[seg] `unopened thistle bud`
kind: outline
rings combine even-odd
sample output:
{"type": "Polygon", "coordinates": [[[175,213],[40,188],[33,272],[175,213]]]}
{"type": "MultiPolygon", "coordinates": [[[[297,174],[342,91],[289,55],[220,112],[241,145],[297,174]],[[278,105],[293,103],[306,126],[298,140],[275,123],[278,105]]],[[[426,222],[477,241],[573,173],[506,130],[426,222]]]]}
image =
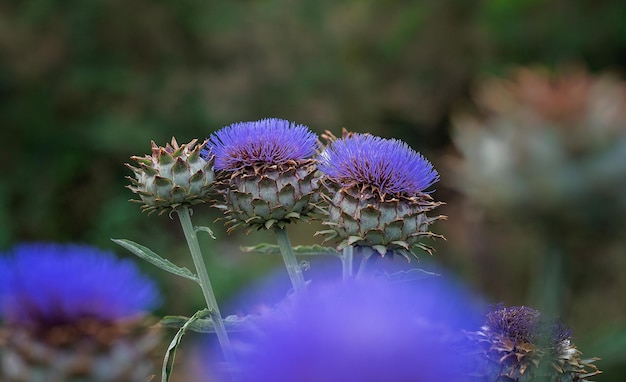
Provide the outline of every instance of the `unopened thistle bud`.
{"type": "Polygon", "coordinates": [[[327,191],[323,196],[327,204],[327,214],[324,224],[331,228],[318,233],[330,234],[327,240],[336,238],[341,241],[336,249],[340,250],[348,246],[371,247],[383,256],[388,253],[398,253],[410,259],[409,255],[413,255],[412,247],[419,247],[430,253],[433,249],[419,242],[424,236],[438,236],[428,231],[429,224],[445,216],[428,217],[426,213],[443,203],[436,202],[425,190],[439,179],[438,174],[429,161],[400,140],[386,139],[366,134],[347,134],[342,138],[331,141],[326,149],[320,154],[318,169],[324,174],[321,180],[327,191]]]}
{"type": "Polygon", "coordinates": [[[143,204],[142,210],[149,213],[157,212],[161,214],[167,211],[171,211],[183,205],[194,205],[208,201],[213,187],[214,180],[213,161],[211,156],[200,156],[203,145],[196,146],[196,138],[187,144],[179,145],[173,137],[172,142],[164,147],[159,147],[152,141],[152,154],[141,157],[136,156],[130,157],[138,163],[138,167],[125,164],[135,173],[135,178],[127,177],[132,183],[127,187],[139,196],[141,200],[131,200],[143,204]]]}
{"type": "Polygon", "coordinates": [[[601,373],[593,363],[599,358],[581,359],[582,353],[571,343],[571,330],[557,320],[543,317],[539,311],[524,306],[505,307],[499,306],[487,315],[486,321],[479,331],[469,333],[469,337],[474,346],[474,351],[477,355],[477,369],[472,374],[484,377],[488,380],[526,381],[545,380],[560,382],[571,381],[589,381],[588,378],[601,373]]]}
{"type": "Polygon", "coordinates": [[[215,206],[225,211],[230,231],[240,226],[259,229],[282,228],[287,224],[299,220],[306,220],[315,211],[318,183],[316,176],[316,162],[313,156],[317,149],[317,136],[306,127],[280,119],[266,119],[258,121],[238,123],[225,127],[211,135],[203,153],[205,157],[215,155],[215,170],[220,184],[219,191],[223,194],[224,200],[215,206]]]}
{"type": "Polygon", "coordinates": [[[157,363],[153,353],[160,342],[160,333],[146,326],[147,312],[155,306],[158,296],[155,285],[152,281],[140,274],[134,263],[118,260],[113,254],[85,246],[48,244],[30,244],[14,247],[4,263],[0,283],[0,336],[5,345],[0,355],[0,380],[7,382],[36,381],[83,381],[134,382],[145,381],[156,373],[157,363]]]}

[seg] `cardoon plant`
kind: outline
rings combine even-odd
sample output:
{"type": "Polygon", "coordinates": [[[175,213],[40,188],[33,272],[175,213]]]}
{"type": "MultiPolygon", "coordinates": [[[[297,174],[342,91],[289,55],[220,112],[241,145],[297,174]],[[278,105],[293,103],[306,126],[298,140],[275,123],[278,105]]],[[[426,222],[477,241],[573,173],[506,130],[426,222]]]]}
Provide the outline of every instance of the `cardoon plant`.
{"type": "Polygon", "coordinates": [[[23,244],[13,248],[3,263],[0,273],[0,318],[6,346],[2,354],[1,381],[145,381],[154,371],[152,352],[161,339],[157,331],[146,330],[145,323],[150,310],[157,304],[159,297],[154,283],[140,273],[134,263],[116,258],[112,253],[81,245],[39,244],[23,244]]]}
{"type": "MultiPolygon", "coordinates": [[[[194,227],[191,220],[191,206],[209,201],[215,186],[215,175],[213,167],[214,156],[210,154],[200,155],[204,144],[197,146],[195,139],[187,144],[179,145],[174,137],[170,144],[160,148],[152,141],[152,153],[143,157],[133,156],[132,159],[139,163],[139,168],[126,164],[135,173],[135,178],[127,177],[131,183],[129,189],[140,196],[140,200],[130,200],[144,204],[141,209],[150,213],[157,211],[161,214],[165,212],[175,212],[178,216],[198,275],[195,275],[185,268],[178,267],[145,247],[128,240],[113,239],[114,241],[137,255],[170,272],[197,282],[200,286],[206,303],[208,314],[213,322],[217,336],[226,359],[230,363],[234,362],[230,349],[230,342],[204,261],[196,233],[203,231],[207,232],[213,237],[212,231],[207,227],[194,227]]],[[[164,364],[163,375],[167,374],[167,354],[164,364]]]]}
{"type": "Polygon", "coordinates": [[[428,217],[427,213],[442,203],[434,201],[426,190],[439,179],[439,175],[430,162],[403,142],[395,139],[386,139],[367,134],[346,134],[343,138],[331,140],[325,150],[320,154],[318,168],[323,173],[322,182],[327,192],[323,196],[327,203],[327,214],[324,224],[331,228],[320,233],[329,234],[328,240],[336,238],[340,241],[336,249],[341,250],[350,246],[365,248],[371,248],[381,255],[397,253],[409,259],[413,252],[413,247],[419,247],[430,253],[432,249],[419,241],[424,237],[436,235],[428,231],[428,227],[432,222],[445,217],[441,216],[428,217]]]}
{"type": "Polygon", "coordinates": [[[473,373],[488,380],[531,381],[539,380],[562,381],[588,381],[588,378],[601,373],[594,364],[597,358],[583,359],[582,354],[571,342],[571,331],[555,318],[545,317],[537,310],[522,306],[507,307],[500,305],[486,315],[486,321],[479,331],[469,333],[469,337],[474,344],[477,357],[477,368],[473,373]]]}
{"type": "Polygon", "coordinates": [[[318,183],[316,176],[316,161],[313,157],[317,149],[317,137],[305,126],[296,124],[285,120],[272,118],[251,122],[236,123],[223,128],[211,135],[203,155],[207,158],[214,154],[216,175],[220,181],[220,190],[224,199],[215,205],[226,213],[229,231],[238,227],[274,230],[289,274],[296,291],[302,291],[305,286],[302,271],[291,250],[291,245],[285,231],[286,225],[299,220],[306,220],[315,212],[318,183]]]}

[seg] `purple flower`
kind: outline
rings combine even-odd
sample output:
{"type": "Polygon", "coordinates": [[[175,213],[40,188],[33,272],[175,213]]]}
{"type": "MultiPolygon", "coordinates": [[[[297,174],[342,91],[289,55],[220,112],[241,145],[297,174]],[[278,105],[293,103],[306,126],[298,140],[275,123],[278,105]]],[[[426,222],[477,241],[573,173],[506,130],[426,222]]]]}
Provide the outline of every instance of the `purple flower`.
{"type": "Polygon", "coordinates": [[[402,194],[413,195],[421,193],[430,186],[439,180],[439,175],[430,162],[403,142],[395,139],[386,139],[366,134],[353,134],[345,138],[336,140],[320,155],[318,169],[327,175],[327,177],[345,187],[360,186],[376,190],[381,194],[402,194]]]}
{"type": "Polygon", "coordinates": [[[128,260],[120,260],[111,253],[87,246],[36,243],[18,245],[9,252],[7,258],[0,263],[0,317],[11,323],[25,326],[46,327],[73,323],[86,318],[106,322],[130,318],[135,318],[155,306],[158,300],[158,294],[155,284],[149,279],[141,274],[135,264],[128,260]]]}
{"type": "Polygon", "coordinates": [[[211,153],[215,155],[214,169],[218,170],[235,171],[246,167],[258,165],[281,165],[296,161],[303,160],[313,156],[317,148],[317,137],[305,126],[296,124],[282,119],[271,118],[252,122],[239,122],[223,128],[211,135],[206,148],[202,153],[205,158],[211,153]]]}
{"type": "Polygon", "coordinates": [[[382,138],[366,134],[349,133],[342,138],[332,141],[326,149],[319,155],[317,168],[325,175],[320,178],[327,192],[321,195],[326,202],[326,215],[324,223],[330,228],[319,233],[329,235],[326,240],[336,239],[340,240],[337,249],[342,250],[348,246],[373,248],[381,256],[388,254],[400,254],[409,260],[411,256],[416,256],[413,249],[418,247],[431,254],[434,249],[420,242],[423,237],[439,237],[427,230],[430,224],[445,217],[441,215],[432,217],[426,215],[442,203],[436,202],[425,190],[439,179],[438,173],[424,157],[399,140],[382,138]]]}
{"type": "Polygon", "coordinates": [[[218,177],[218,186],[216,190],[223,195],[223,203],[218,202],[214,205],[225,212],[229,232],[238,227],[261,229],[284,228],[287,224],[300,220],[308,220],[316,209],[318,183],[316,165],[316,160],[313,156],[317,149],[317,137],[307,127],[279,119],[265,119],[254,122],[241,122],[225,127],[211,135],[201,155],[206,159],[213,158],[218,177]]]}
{"type": "Polygon", "coordinates": [[[500,304],[487,315],[485,324],[478,331],[466,332],[469,340],[467,353],[476,356],[471,373],[482,380],[532,381],[536,380],[565,381],[587,381],[587,378],[601,373],[594,364],[599,358],[583,358],[581,353],[571,341],[571,329],[562,324],[556,317],[545,316],[535,309],[522,306],[506,307],[500,304]]]}
{"type": "Polygon", "coordinates": [[[529,307],[519,306],[506,307],[502,305],[498,305],[494,310],[487,314],[487,327],[504,338],[508,338],[515,343],[532,343],[537,344],[545,341],[540,337],[548,337],[551,344],[557,344],[571,337],[572,332],[571,329],[563,325],[559,320],[554,317],[545,317],[538,311],[529,307]]]}
{"type": "Polygon", "coordinates": [[[413,287],[402,284],[391,284],[371,279],[357,282],[311,284],[306,295],[297,296],[254,325],[254,330],[239,340],[244,344],[239,350],[239,371],[242,382],[259,381],[288,382],[293,381],[320,382],[358,381],[362,382],[449,381],[463,381],[465,362],[469,362],[469,356],[454,351],[455,342],[461,335],[461,328],[473,326],[474,316],[466,295],[447,284],[418,284],[413,287]]]}

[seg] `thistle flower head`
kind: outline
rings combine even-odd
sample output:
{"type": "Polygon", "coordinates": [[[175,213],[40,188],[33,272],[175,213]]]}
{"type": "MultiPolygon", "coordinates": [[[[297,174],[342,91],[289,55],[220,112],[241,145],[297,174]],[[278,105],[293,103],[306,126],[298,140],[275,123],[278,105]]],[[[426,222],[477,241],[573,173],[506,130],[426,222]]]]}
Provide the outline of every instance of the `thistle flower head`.
{"type": "Polygon", "coordinates": [[[213,189],[215,177],[213,167],[213,155],[205,154],[202,158],[200,153],[204,145],[196,146],[197,140],[193,140],[186,144],[179,145],[173,137],[171,144],[161,147],[152,142],[152,154],[141,157],[136,156],[130,157],[137,162],[138,167],[126,164],[134,173],[135,177],[127,177],[132,184],[127,187],[141,198],[137,200],[131,200],[143,204],[142,209],[149,213],[157,212],[161,214],[167,211],[171,211],[183,205],[193,205],[206,202],[213,189]]]}
{"type": "Polygon", "coordinates": [[[437,237],[428,230],[428,226],[436,220],[443,219],[443,216],[429,217],[425,214],[442,203],[435,202],[425,190],[439,179],[438,173],[424,157],[399,140],[382,138],[366,134],[354,134],[346,133],[343,138],[331,140],[327,148],[320,154],[318,168],[323,174],[321,180],[328,192],[323,197],[327,203],[327,215],[324,222],[330,229],[319,232],[330,235],[327,239],[339,238],[340,242],[337,248],[340,250],[350,245],[373,248],[382,256],[388,253],[398,253],[409,259],[414,256],[413,247],[418,247],[430,253],[433,249],[418,241],[425,236],[437,237]]]}
{"type": "Polygon", "coordinates": [[[0,284],[0,316],[10,323],[22,326],[42,328],[75,323],[82,319],[94,319],[107,322],[132,318],[145,313],[156,305],[158,296],[155,284],[140,273],[134,263],[116,258],[112,253],[81,245],[39,244],[19,244],[9,253],[0,284]]]}
{"type": "Polygon", "coordinates": [[[306,220],[316,208],[314,204],[317,198],[316,160],[312,158],[317,149],[317,136],[306,127],[280,119],[266,119],[258,121],[238,123],[225,127],[211,135],[202,153],[205,157],[213,154],[224,202],[216,205],[224,210],[231,230],[240,226],[259,229],[264,228],[281,227],[296,220],[306,220]]]}
{"type": "Polygon", "coordinates": [[[221,129],[212,135],[202,153],[205,157],[210,153],[215,154],[215,170],[236,171],[246,167],[263,166],[278,166],[304,160],[313,156],[317,148],[316,142],[317,138],[306,126],[280,119],[272,118],[251,122],[244,122],[236,123],[221,129]]]}
{"type": "Polygon", "coordinates": [[[354,134],[349,137],[335,141],[325,150],[320,155],[318,168],[329,178],[338,183],[343,187],[359,187],[377,192],[383,196],[388,194],[393,195],[417,195],[439,180],[439,175],[430,162],[403,142],[395,139],[386,139],[366,134],[354,134]]]}
{"type": "Polygon", "coordinates": [[[305,296],[296,296],[272,313],[254,324],[254,331],[242,331],[241,346],[236,348],[241,370],[241,381],[272,381],[279,382],[296,381],[323,382],[356,381],[366,382],[443,381],[466,381],[463,368],[470,356],[454,352],[453,347],[460,327],[465,326],[473,315],[470,304],[455,304],[466,297],[461,291],[439,286],[427,287],[390,284],[371,279],[358,282],[311,284],[305,296]]]}
{"type": "Polygon", "coordinates": [[[487,315],[485,324],[480,331],[470,333],[470,337],[479,349],[479,362],[481,369],[476,372],[495,380],[503,376],[514,381],[523,381],[546,378],[556,381],[587,381],[586,378],[600,373],[594,363],[598,358],[582,359],[581,353],[571,342],[571,329],[565,326],[556,318],[543,316],[539,311],[528,307],[520,306],[507,307],[499,305],[487,315]]]}
{"type": "Polygon", "coordinates": [[[31,381],[40,380],[53,381],[145,381],[154,371],[154,361],[151,354],[160,342],[160,333],[145,326],[148,311],[156,305],[158,297],[154,283],[139,273],[138,268],[129,261],[120,260],[111,253],[82,245],[38,244],[20,244],[11,250],[0,266],[0,321],[4,320],[4,340],[0,363],[8,367],[0,368],[0,381],[31,381]]]}

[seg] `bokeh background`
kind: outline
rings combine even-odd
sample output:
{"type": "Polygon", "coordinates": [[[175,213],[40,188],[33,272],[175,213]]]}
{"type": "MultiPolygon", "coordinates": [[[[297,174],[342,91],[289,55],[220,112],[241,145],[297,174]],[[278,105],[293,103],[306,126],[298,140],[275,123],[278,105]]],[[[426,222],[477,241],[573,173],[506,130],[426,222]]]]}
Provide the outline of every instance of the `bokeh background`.
{"type": "MultiPolygon", "coordinates": [[[[166,216],[143,215],[125,187],[129,156],[149,154],[151,139],[162,146],[174,136],[181,142],[206,138],[212,132],[233,122],[276,117],[303,123],[319,134],[327,129],[338,135],[342,128],[402,139],[431,160],[442,175],[434,197],[447,203],[440,211],[450,217],[432,228],[449,240],[435,242],[436,254],[410,266],[441,267],[450,270],[492,302],[537,307],[557,313],[573,328],[576,342],[585,355],[602,357],[600,381],[623,381],[626,374],[626,229],[626,131],[624,70],[626,66],[626,3],[618,0],[594,1],[531,0],[317,1],[112,0],[96,1],[6,0],[0,3],[0,249],[25,241],[81,242],[108,248],[125,257],[130,255],[114,245],[109,238],[127,238],[147,246],[181,265],[191,267],[179,224],[166,216]]],[[[274,239],[264,232],[226,234],[210,206],[195,207],[194,222],[213,226],[218,240],[202,239],[218,300],[228,301],[281,265],[279,258],[243,253],[238,247],[274,239]]],[[[142,264],[146,272],[159,281],[165,298],[161,314],[191,315],[204,301],[191,283],[142,264]]],[[[317,224],[301,224],[291,230],[293,244],[318,244],[317,224]]]]}

